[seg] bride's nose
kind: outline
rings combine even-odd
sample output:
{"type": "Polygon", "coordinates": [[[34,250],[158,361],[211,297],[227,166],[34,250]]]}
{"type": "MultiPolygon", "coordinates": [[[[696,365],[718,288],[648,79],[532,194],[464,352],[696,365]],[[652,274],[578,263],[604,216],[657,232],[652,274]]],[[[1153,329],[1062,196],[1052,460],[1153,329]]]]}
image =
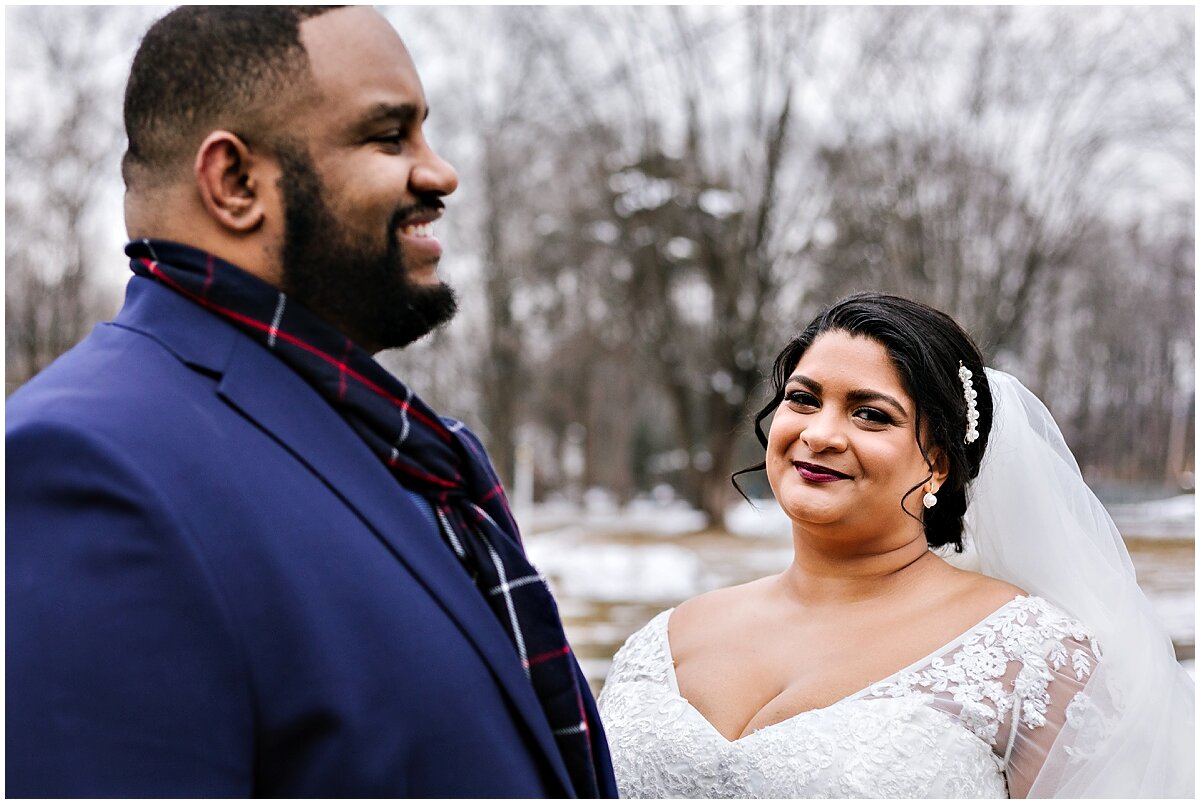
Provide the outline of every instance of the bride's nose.
{"type": "Polygon", "coordinates": [[[829,451],[839,452],[845,450],[848,444],[848,440],[842,424],[838,416],[827,408],[809,418],[800,436],[802,442],[814,453],[829,451]]]}

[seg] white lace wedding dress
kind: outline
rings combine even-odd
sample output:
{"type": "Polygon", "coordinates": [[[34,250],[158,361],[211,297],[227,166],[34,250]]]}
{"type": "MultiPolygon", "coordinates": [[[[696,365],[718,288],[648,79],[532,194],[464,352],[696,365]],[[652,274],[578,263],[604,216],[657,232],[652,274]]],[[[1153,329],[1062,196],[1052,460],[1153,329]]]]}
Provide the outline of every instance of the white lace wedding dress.
{"type": "Polygon", "coordinates": [[[667,632],[670,611],[662,612],[629,639],[616,656],[599,701],[622,797],[747,798],[1000,798],[1025,792],[1063,724],[1087,708],[1082,690],[1101,653],[1087,630],[1055,606],[1038,597],[1017,597],[961,636],[924,659],[826,707],[804,712],[730,742],[679,694],[667,632]]]}

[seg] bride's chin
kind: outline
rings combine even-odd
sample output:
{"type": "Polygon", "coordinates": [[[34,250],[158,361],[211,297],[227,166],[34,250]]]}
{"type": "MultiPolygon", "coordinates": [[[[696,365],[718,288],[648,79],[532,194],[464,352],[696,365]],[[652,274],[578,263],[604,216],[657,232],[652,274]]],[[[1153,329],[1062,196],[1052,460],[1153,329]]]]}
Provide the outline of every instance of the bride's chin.
{"type": "Polygon", "coordinates": [[[784,513],[793,524],[800,526],[822,526],[836,524],[842,517],[841,509],[833,506],[816,506],[807,504],[803,505],[781,506],[784,513]]]}

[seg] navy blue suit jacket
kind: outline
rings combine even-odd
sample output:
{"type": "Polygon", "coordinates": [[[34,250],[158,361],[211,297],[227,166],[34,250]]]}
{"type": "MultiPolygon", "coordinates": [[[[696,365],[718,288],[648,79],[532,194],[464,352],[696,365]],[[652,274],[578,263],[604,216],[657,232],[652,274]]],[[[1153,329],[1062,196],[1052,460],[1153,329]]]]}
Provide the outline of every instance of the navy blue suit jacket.
{"type": "MultiPolygon", "coordinates": [[[[439,535],[420,499],[406,493],[339,415],[284,363],[235,328],[151,280],[134,277],[122,312],[13,395],[7,403],[6,622],[6,783],[9,796],[181,796],[560,797],[574,795],[554,741],[509,639],[439,535]]],[[[594,749],[603,795],[616,795],[604,734],[595,734],[594,749]]],[[[589,711],[595,705],[580,674],[589,711]]]]}

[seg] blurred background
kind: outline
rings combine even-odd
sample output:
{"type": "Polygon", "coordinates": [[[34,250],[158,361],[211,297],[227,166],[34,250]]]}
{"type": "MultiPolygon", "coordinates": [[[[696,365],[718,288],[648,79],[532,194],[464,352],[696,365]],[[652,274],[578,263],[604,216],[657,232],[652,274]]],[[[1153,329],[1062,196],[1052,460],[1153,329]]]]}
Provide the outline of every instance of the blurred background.
{"type": "MultiPolygon", "coordinates": [[[[413,347],[380,358],[436,408],[466,421],[483,436],[518,511],[532,558],[552,579],[572,641],[597,688],[617,645],[655,613],[701,591],[783,570],[790,557],[790,531],[761,475],[744,481],[755,507],[737,498],[728,475],[762,458],[750,421],[766,397],[765,378],[775,354],[822,306],[853,290],[883,290],[919,298],[952,314],[974,334],[990,364],[1018,375],[1053,411],[1087,478],[1120,524],[1144,586],[1168,622],[1180,658],[1194,668],[1195,256],[1195,34],[1191,7],[406,7],[382,8],[413,52],[431,107],[429,139],[461,174],[437,233],[446,250],[441,273],[460,292],[461,314],[452,324],[413,347]]],[[[122,253],[121,106],[127,71],[141,34],[167,7],[6,7],[5,393],[10,393],[118,309],[128,270],[122,253]]]]}

